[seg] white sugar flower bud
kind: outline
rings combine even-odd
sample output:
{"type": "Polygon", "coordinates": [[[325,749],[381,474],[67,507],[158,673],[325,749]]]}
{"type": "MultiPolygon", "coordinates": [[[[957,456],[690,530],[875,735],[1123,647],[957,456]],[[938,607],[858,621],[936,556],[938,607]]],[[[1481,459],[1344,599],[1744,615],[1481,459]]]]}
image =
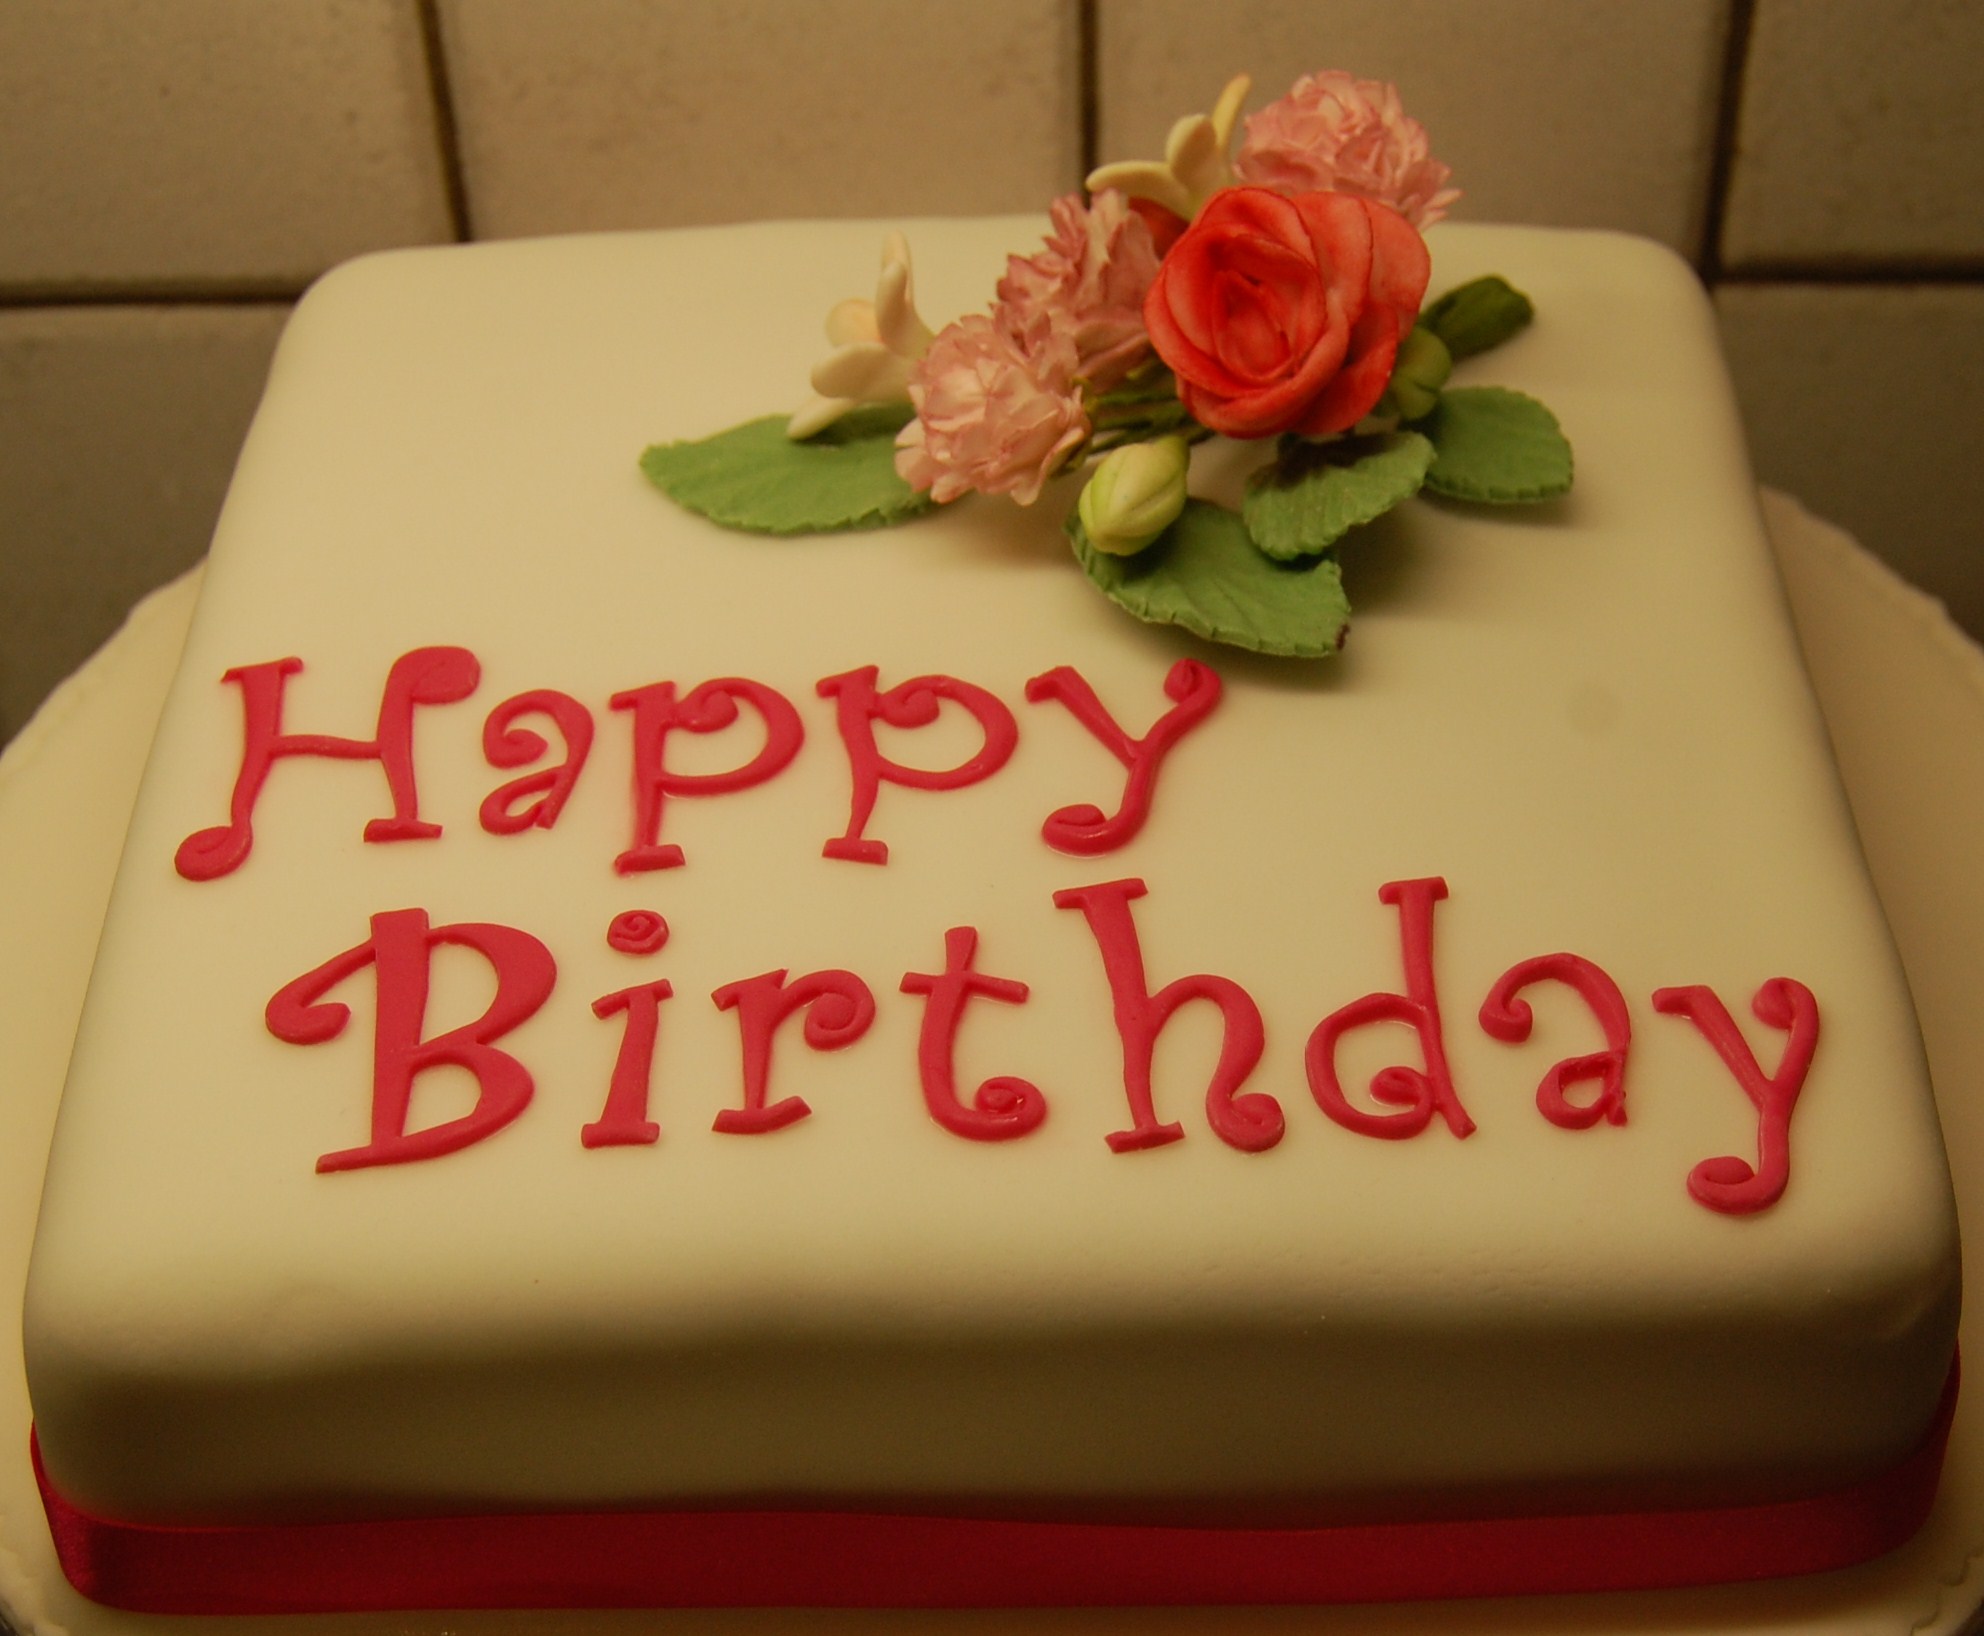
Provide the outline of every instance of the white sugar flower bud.
{"type": "Polygon", "coordinates": [[[1186,482],[1189,451],[1184,438],[1173,435],[1121,447],[1102,459],[1079,498],[1078,511],[1087,538],[1097,550],[1126,557],[1148,547],[1181,514],[1187,497],[1186,482]]]}

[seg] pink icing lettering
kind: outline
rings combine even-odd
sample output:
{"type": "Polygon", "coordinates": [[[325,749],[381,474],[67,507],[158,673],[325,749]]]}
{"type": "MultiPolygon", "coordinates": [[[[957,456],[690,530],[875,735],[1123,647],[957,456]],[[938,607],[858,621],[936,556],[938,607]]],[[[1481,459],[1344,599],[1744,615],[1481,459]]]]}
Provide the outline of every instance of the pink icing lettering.
{"type": "Polygon", "coordinates": [[[1142,880],[1126,879],[1055,892],[1055,906],[1081,910],[1099,947],[1111,992],[1115,1025],[1122,1044],[1124,1084],[1132,1115],[1131,1129],[1110,1133],[1105,1141],[1117,1153],[1165,1145],[1184,1136],[1180,1123],[1159,1123],[1154,1111],[1151,1082],[1156,1040],[1173,1014],[1191,999],[1214,1002],[1223,1017],[1222,1045],[1205,1101],[1208,1122],[1224,1142],[1245,1152],[1262,1151],[1275,1145],[1284,1134],[1284,1116],[1276,1099],[1264,1093],[1239,1094],[1239,1088],[1259,1061],[1264,1048],[1264,1026],[1259,1008],[1242,986],[1224,977],[1200,974],[1177,979],[1154,995],[1149,992],[1141,948],[1129,904],[1148,890],[1142,880]]]}
{"type": "Polygon", "coordinates": [[[667,943],[671,931],[666,921],[658,912],[642,909],[630,909],[617,914],[609,924],[606,939],[608,946],[618,952],[634,956],[655,953],[667,943]]]}
{"type": "Polygon", "coordinates": [[[920,1079],[926,1110],[935,1122],[954,1135],[988,1143],[1026,1136],[1046,1119],[1047,1101],[1035,1084],[1015,1076],[996,1076],[981,1083],[967,1107],[959,1097],[955,1065],[957,1035],[968,999],[977,996],[1012,1004],[1024,1003],[1030,990],[1024,982],[986,975],[973,969],[978,933],[973,927],[954,927],[945,932],[945,971],[940,975],[907,973],[900,982],[902,992],[927,996],[917,1047],[920,1079]]]}
{"type": "Polygon", "coordinates": [[[1139,832],[1149,816],[1156,780],[1163,761],[1175,744],[1216,707],[1223,688],[1217,673],[1197,660],[1179,659],[1165,676],[1164,691],[1175,703],[1142,738],[1131,738],[1108,712],[1086,680],[1070,666],[1058,666],[1028,681],[1025,696],[1034,703],[1057,698],[1129,771],[1117,814],[1106,816],[1093,804],[1074,804],[1057,809],[1044,822],[1041,835],[1055,850],[1074,855],[1095,855],[1121,848],[1139,832]]]}
{"type": "Polygon", "coordinates": [[[818,681],[817,694],[835,699],[838,729],[848,756],[853,789],[847,831],[823,845],[824,857],[880,864],[887,861],[887,844],[863,837],[882,781],[932,791],[958,789],[985,779],[1005,765],[1017,743],[1017,725],[1005,704],[981,687],[944,675],[918,676],[884,692],[877,693],[878,666],[869,665],[818,681]],[[878,719],[895,728],[914,728],[933,724],[945,699],[965,708],[977,722],[983,739],[979,750],[956,767],[938,770],[911,768],[884,756],[875,742],[874,722],[878,719]]]}
{"type": "Polygon", "coordinates": [[[323,998],[331,989],[369,964],[375,967],[376,1001],[370,1143],[324,1155],[315,1164],[319,1173],[426,1159],[463,1149],[492,1135],[515,1119],[531,1101],[535,1083],[522,1062],[492,1043],[535,1014],[552,991],[556,965],[546,945],[523,931],[497,924],[466,923],[430,928],[426,911],[416,908],[374,914],[369,938],[285,985],[269,1001],[264,1015],[269,1032],[290,1043],[308,1045],[335,1039],[349,1022],[350,1007],[323,998]],[[439,943],[471,949],[488,961],[496,976],[496,994],[480,1018],[423,1040],[432,950],[439,943]],[[444,1064],[466,1069],[478,1082],[477,1102],[468,1114],[416,1132],[406,1130],[414,1082],[422,1072],[444,1064]]]}
{"type": "Polygon", "coordinates": [[[1380,901],[1398,906],[1406,991],[1370,993],[1326,1016],[1311,1034],[1305,1056],[1308,1081],[1317,1102],[1331,1119],[1351,1130],[1370,1136],[1398,1139],[1419,1135],[1437,1111],[1456,1137],[1467,1137],[1476,1127],[1460,1103],[1446,1057],[1432,961],[1434,904],[1448,895],[1445,880],[1435,877],[1384,884],[1379,891],[1380,901]],[[1381,1069],[1370,1082],[1372,1098],[1398,1111],[1374,1112],[1351,1105],[1343,1089],[1336,1068],[1337,1047],[1342,1036],[1356,1028],[1382,1022],[1401,1023],[1417,1033],[1425,1064],[1424,1070],[1395,1065],[1381,1069]]]}
{"type": "Polygon", "coordinates": [[[404,654],[393,663],[383,693],[374,738],[362,740],[319,734],[289,734],[280,730],[287,677],[305,668],[298,657],[229,669],[221,680],[241,687],[244,718],[244,751],[230,800],[229,823],[189,834],[176,850],[175,868],[186,879],[206,882],[234,871],[247,857],[253,845],[252,813],[276,759],[299,755],[379,762],[385,772],[393,808],[393,817],[370,820],[363,830],[364,840],[377,843],[439,837],[442,827],[419,819],[413,755],[413,715],[417,705],[453,703],[471,694],[480,681],[480,664],[468,649],[430,646],[404,654]]]}
{"type": "Polygon", "coordinates": [[[647,1116],[660,1002],[672,996],[672,985],[667,979],[657,979],[600,997],[591,1004],[594,1014],[602,1020],[621,1012],[627,1017],[601,1117],[581,1128],[581,1143],[588,1149],[610,1146],[654,1144],[660,1136],[660,1126],[647,1116]]]}
{"type": "Polygon", "coordinates": [[[1705,985],[1655,990],[1651,1003],[1661,1013],[1688,1018],[1709,1042],[1754,1105],[1758,1115],[1758,1159],[1755,1166],[1734,1155],[1704,1159],[1688,1175],[1689,1195],[1707,1208],[1729,1214],[1750,1214],[1772,1205],[1782,1194],[1789,1179],[1789,1123],[1817,1046],[1820,1024],[1818,1005],[1810,990],[1793,979],[1780,977],[1767,980],[1754,994],[1751,1007],[1758,1020],[1789,1035],[1776,1074],[1766,1076],[1724,1003],[1705,985]]]}
{"type": "Polygon", "coordinates": [[[770,779],[792,761],[803,740],[803,724],[791,703],[774,689],[746,678],[725,678],[705,682],[678,700],[674,682],[663,682],[613,695],[612,708],[633,713],[635,819],[634,844],[615,859],[615,869],[622,874],[680,866],[685,859],[680,846],[658,842],[664,800],[667,795],[716,795],[745,789],[770,779]],[[723,772],[690,774],[668,770],[665,755],[667,735],[677,727],[699,735],[718,731],[737,721],[739,700],[749,705],[765,725],[765,743],[745,764],[723,772]]]}
{"type": "Polygon", "coordinates": [[[1591,961],[1567,952],[1533,957],[1518,963],[1499,978],[1480,1008],[1479,1020],[1483,1030],[1504,1043],[1518,1044],[1530,1038],[1534,1020],[1531,1005],[1519,996],[1520,989],[1550,979],[1569,987],[1586,1003],[1604,1031],[1606,1049],[1560,1060],[1546,1072],[1535,1095],[1538,1108],[1551,1123],[1567,1129],[1587,1128],[1603,1120],[1616,1125],[1626,1123],[1624,1071],[1631,1034],[1629,1011],[1622,993],[1607,973],[1591,961]],[[1589,1102],[1573,1102],[1567,1094],[1572,1085],[1596,1081],[1598,1092],[1589,1102]]]}
{"type": "Polygon", "coordinates": [[[493,834],[513,834],[532,827],[553,828],[574,788],[592,744],[595,729],[590,712],[577,700],[557,690],[543,689],[519,694],[498,705],[484,721],[483,754],[492,767],[508,769],[524,766],[542,757],[548,747],[547,739],[532,729],[515,725],[519,716],[537,713],[548,717],[564,741],[565,753],[562,762],[511,781],[491,792],[481,804],[478,817],[483,828],[493,834]]]}
{"type": "Polygon", "coordinates": [[[718,1008],[736,1011],[742,1036],[744,1107],[719,1111],[712,1126],[717,1132],[755,1135],[776,1130],[808,1115],[812,1110],[802,1097],[788,1096],[775,1103],[767,1103],[773,1037],[784,1018],[804,1007],[803,1038],[813,1050],[838,1050],[852,1044],[866,1032],[876,1015],[872,992],[858,976],[845,970],[816,971],[788,983],[783,969],[718,987],[711,996],[718,1008]]]}

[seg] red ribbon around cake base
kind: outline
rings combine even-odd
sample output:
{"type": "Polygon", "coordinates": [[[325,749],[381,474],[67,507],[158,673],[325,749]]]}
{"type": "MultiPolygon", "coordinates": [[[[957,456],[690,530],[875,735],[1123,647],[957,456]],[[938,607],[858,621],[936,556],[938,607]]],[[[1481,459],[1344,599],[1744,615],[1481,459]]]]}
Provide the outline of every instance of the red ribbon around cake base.
{"type": "Polygon", "coordinates": [[[1898,1466],[1846,1488],[1791,1501],[1719,1508],[1286,1528],[1119,1525],[790,1510],[509,1514],[242,1527],[172,1527],[118,1523],[83,1514],[51,1487],[36,1447],[33,1460],[59,1558],[73,1586],[93,1601],[133,1611],[182,1614],[287,1613],[437,1609],[777,1606],[942,1607],[1296,1604],[1655,1589],[1790,1576],[1841,1568],[1893,1550],[1919,1529],[1933,1501],[1956,1397],[1955,1370],[1925,1442],[1898,1466]]]}

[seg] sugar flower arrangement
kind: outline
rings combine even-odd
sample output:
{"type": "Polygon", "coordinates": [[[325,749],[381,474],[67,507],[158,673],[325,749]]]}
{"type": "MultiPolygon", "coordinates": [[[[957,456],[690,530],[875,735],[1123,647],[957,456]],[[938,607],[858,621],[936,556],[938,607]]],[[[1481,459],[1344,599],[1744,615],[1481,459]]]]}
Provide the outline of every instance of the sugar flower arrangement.
{"type": "Polygon", "coordinates": [[[1431,266],[1423,234],[1459,197],[1391,85],[1330,71],[1309,76],[1235,132],[1250,81],[1234,78],[1211,111],[1178,121],[1161,161],[1106,164],[1051,208],[1051,233],[1037,254],[1011,257],[991,307],[933,332],[916,310],[909,245],[889,234],[873,299],[844,300],[827,317],[831,353],[812,371],[813,396],[792,417],[767,417],[698,442],[656,445],[642,457],[647,476],[678,502],[726,526],[777,535],[884,526],[975,493],[1032,506],[1056,475],[1085,468],[1088,476],[1066,525],[1077,561],[1097,588],[1135,616],[1257,652],[1316,658],[1339,648],[1350,618],[1335,552],[1342,537],[1420,491],[1482,503],[1534,503],[1569,490],[1571,452],[1547,408],[1506,388],[1447,385],[1453,362],[1501,343],[1531,321],[1531,303],[1499,278],[1480,278],[1425,304],[1431,266]],[[1238,511],[1188,495],[1189,446],[1216,436],[1258,445],[1263,457],[1238,511]]]}

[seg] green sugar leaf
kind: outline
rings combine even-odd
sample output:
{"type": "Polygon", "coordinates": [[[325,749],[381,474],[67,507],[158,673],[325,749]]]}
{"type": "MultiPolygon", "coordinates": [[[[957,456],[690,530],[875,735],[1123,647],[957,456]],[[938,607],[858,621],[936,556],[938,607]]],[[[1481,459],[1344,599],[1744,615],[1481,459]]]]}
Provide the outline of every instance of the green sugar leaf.
{"type": "Polygon", "coordinates": [[[1284,438],[1275,460],[1251,477],[1242,510],[1246,526],[1259,550],[1281,562],[1320,554],[1353,528],[1374,520],[1420,489],[1434,457],[1433,444],[1415,430],[1379,436],[1347,438],[1323,442],[1284,438]]]}
{"type": "Polygon", "coordinates": [[[1113,556],[1094,549],[1076,517],[1070,517],[1069,531],[1076,557],[1092,582],[1129,613],[1149,623],[1172,624],[1210,640],[1264,654],[1311,658],[1332,655],[1341,644],[1351,615],[1335,558],[1326,556],[1285,564],[1268,559],[1255,545],[1239,515],[1223,507],[1191,499],[1180,516],[1150,547],[1132,557],[1113,556]]]}
{"type": "Polygon", "coordinates": [[[1444,390],[1437,408],[1417,425],[1432,442],[1436,455],[1426,477],[1427,490],[1450,498],[1501,504],[1541,501],[1567,493],[1572,486],[1573,454],[1550,410],[1535,400],[1515,391],[1493,387],[1470,387],[1444,390]]]}
{"type": "Polygon", "coordinates": [[[1440,337],[1455,360],[1481,353],[1511,338],[1530,323],[1535,312],[1529,299],[1499,276],[1491,275],[1473,280],[1445,294],[1422,311],[1418,323],[1440,337]]]}
{"type": "Polygon", "coordinates": [[[786,416],[773,416],[751,421],[699,441],[653,445],[641,457],[642,472],[660,489],[684,507],[726,527],[756,533],[791,535],[888,526],[920,514],[933,504],[927,495],[912,490],[895,474],[894,435],[911,418],[908,405],[887,405],[853,411],[810,440],[796,441],[785,436],[786,416]]]}

